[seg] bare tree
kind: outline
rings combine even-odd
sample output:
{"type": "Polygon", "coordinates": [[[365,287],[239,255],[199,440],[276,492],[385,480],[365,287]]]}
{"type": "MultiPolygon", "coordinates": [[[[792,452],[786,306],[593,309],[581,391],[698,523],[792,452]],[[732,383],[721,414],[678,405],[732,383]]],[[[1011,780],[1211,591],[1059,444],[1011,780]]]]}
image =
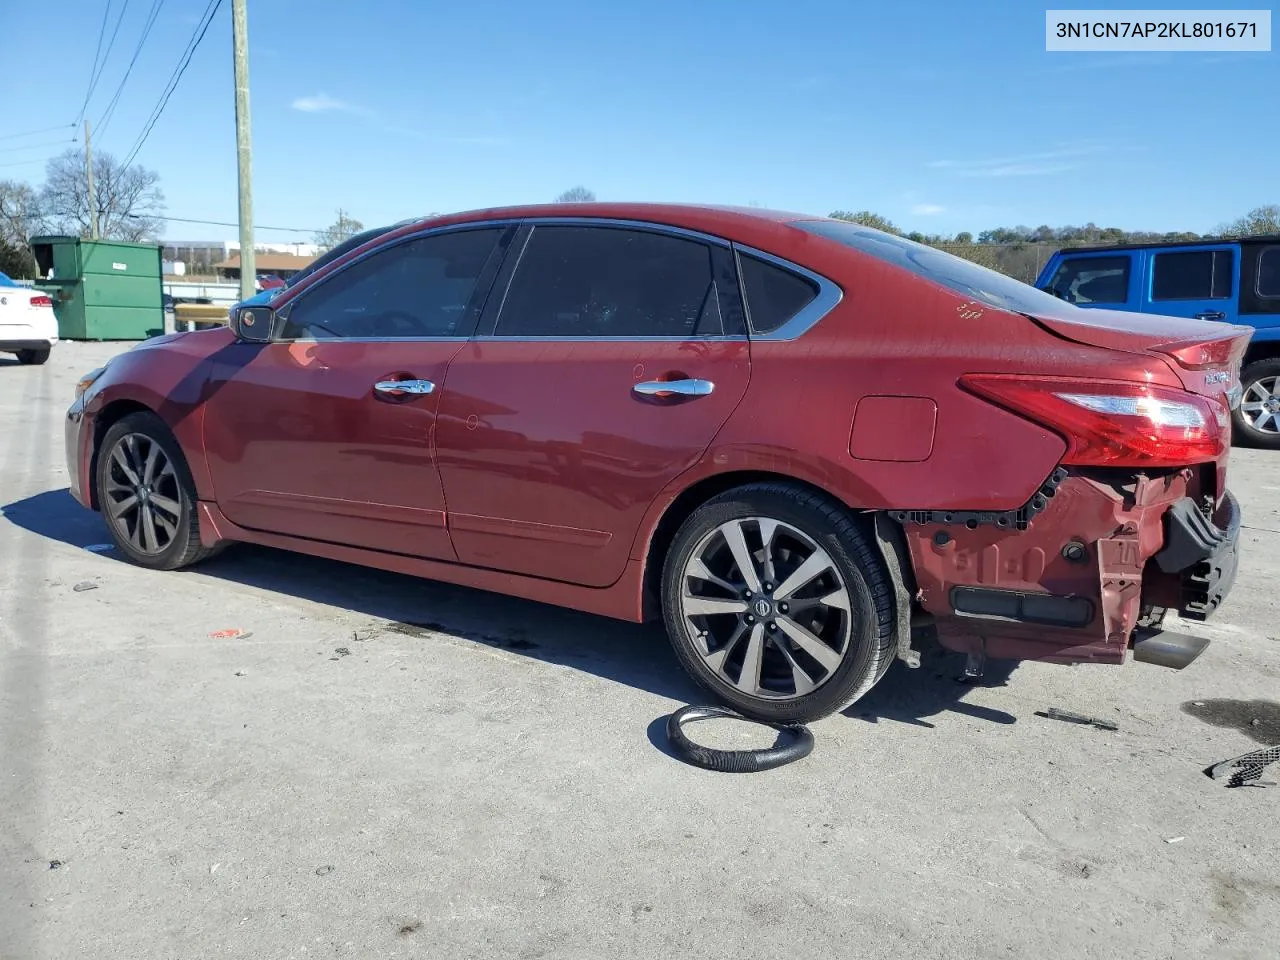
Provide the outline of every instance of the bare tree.
{"type": "Polygon", "coordinates": [[[556,203],[593,202],[597,199],[594,192],[580,185],[568,189],[556,197],[556,203]]]}
{"type": "MultiPolygon", "coordinates": [[[[159,174],[138,165],[123,166],[110,153],[100,152],[94,156],[93,170],[99,235],[103,238],[135,242],[159,237],[163,232],[164,196],[159,186],[159,174]]],[[[88,184],[83,154],[72,148],[47,164],[45,182],[39,194],[39,206],[45,228],[54,232],[85,237],[89,237],[91,220],[88,198],[88,184]]]]}
{"type": "Polygon", "coordinates": [[[24,247],[32,236],[40,231],[41,225],[37,193],[29,184],[17,181],[0,181],[0,241],[4,241],[14,246],[24,247]]]}
{"type": "Polygon", "coordinates": [[[336,246],[365,229],[362,222],[349,216],[345,210],[338,208],[336,221],[327,228],[316,233],[312,238],[322,253],[336,246]]]}

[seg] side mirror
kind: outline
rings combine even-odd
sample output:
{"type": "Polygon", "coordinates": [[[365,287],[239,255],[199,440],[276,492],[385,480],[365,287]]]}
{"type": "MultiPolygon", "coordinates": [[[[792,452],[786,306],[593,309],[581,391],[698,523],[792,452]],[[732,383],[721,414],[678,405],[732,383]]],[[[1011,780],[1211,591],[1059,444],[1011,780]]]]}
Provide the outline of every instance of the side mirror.
{"type": "Polygon", "coordinates": [[[271,340],[276,318],[275,311],[266,306],[242,306],[232,310],[228,319],[229,327],[238,340],[259,343],[267,342],[271,340]]]}

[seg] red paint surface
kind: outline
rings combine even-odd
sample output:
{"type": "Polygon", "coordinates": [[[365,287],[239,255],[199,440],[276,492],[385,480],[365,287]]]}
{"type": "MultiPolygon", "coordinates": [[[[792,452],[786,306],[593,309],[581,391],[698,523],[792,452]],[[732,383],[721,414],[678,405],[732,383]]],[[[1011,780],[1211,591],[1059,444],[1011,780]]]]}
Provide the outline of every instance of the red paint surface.
{"type": "MultiPolygon", "coordinates": [[[[1104,331],[1107,318],[1064,305],[1041,323],[982,304],[787,224],[794,215],[697,207],[603,204],[593,206],[516,208],[438,218],[435,224],[556,214],[646,220],[711,233],[786,257],[832,279],[845,293],[839,307],[793,342],[516,342],[240,344],[224,329],[150,341],[119,357],[67,419],[67,449],[75,496],[85,503],[96,425],[131,403],[155,410],[170,425],[187,455],[202,503],[202,538],[245,539],[636,620],[652,535],[670,504],[693,484],[725,474],[770,474],[809,483],[854,509],[1014,510],[1024,505],[1059,462],[1067,444],[1054,432],[959,389],[956,382],[967,373],[1047,374],[1149,382],[1218,396],[1228,388],[1149,349],[1187,336],[1237,336],[1238,328],[1146,317],[1104,331]],[[693,377],[716,383],[713,395],[679,403],[643,402],[630,392],[636,378],[693,377]],[[439,390],[404,404],[375,399],[372,383],[398,375],[433,380],[439,390]]],[[[1088,480],[1072,479],[1026,533],[957,529],[949,550],[935,550],[932,527],[907,528],[924,607],[939,615],[943,641],[963,650],[984,636],[993,655],[1119,661],[1138,597],[1122,572],[1160,548],[1160,517],[1177,491],[1146,491],[1136,506],[1088,480]],[[1085,631],[1020,630],[961,621],[952,615],[945,593],[959,583],[1098,597],[1098,620],[1085,631]],[[1060,548],[1077,537],[1089,545],[1089,563],[1066,567],[1060,548]]],[[[1225,490],[1226,455],[1187,483],[1225,490]]],[[[288,291],[287,300],[302,295],[337,263],[288,291]]]]}

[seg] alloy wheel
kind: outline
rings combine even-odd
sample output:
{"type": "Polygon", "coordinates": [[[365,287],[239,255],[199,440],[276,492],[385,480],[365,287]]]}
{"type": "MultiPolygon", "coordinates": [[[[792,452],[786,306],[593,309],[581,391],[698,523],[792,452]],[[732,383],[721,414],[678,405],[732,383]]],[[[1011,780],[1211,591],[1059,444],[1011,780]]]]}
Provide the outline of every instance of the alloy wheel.
{"type": "Polygon", "coordinates": [[[156,556],[162,553],[172,544],[181,520],[181,496],[174,467],[161,445],[145,434],[131,432],[121,437],[109,452],[103,492],[105,512],[120,537],[141,554],[156,556]]]}
{"type": "Polygon", "coordinates": [[[794,699],[811,693],[833,676],[851,649],[852,620],[850,590],[829,554],[804,532],[782,521],[764,517],[749,517],[720,524],[697,543],[683,570],[681,584],[681,613],[700,656],[721,680],[751,696],[774,700],[794,699]]]}
{"type": "Polygon", "coordinates": [[[1280,377],[1273,376],[1261,378],[1253,382],[1244,393],[1239,406],[1243,419],[1256,431],[1263,434],[1280,434],[1280,377]]]}

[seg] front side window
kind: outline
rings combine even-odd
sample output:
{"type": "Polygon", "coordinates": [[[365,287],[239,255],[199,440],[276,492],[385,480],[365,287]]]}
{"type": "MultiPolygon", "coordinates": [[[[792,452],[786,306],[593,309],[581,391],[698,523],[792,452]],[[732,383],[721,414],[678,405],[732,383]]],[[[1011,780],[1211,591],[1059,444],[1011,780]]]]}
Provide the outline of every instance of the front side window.
{"type": "Polygon", "coordinates": [[[1232,250],[1196,251],[1159,253],[1153,258],[1152,301],[1226,299],[1232,296],[1234,259],[1232,250]]]}
{"type": "Polygon", "coordinates": [[[1060,264],[1048,286],[1048,291],[1072,303],[1107,304],[1122,304],[1127,300],[1130,274],[1130,256],[1090,257],[1069,257],[1060,264]]]}
{"type": "Polygon", "coordinates": [[[468,309],[478,281],[503,229],[485,228],[420,237],[377,252],[345,268],[307,292],[287,307],[282,339],[379,339],[469,336],[468,309]]]}
{"type": "Polygon", "coordinates": [[[508,290],[494,333],[498,337],[645,338],[649,337],[682,338],[720,335],[723,329],[709,246],[695,240],[649,231],[607,227],[547,225],[535,227],[508,290]]]}
{"type": "Polygon", "coordinates": [[[1280,298],[1280,246],[1272,246],[1264,249],[1259,253],[1257,271],[1256,292],[1259,297],[1270,299],[1275,298],[1280,298]]]}

